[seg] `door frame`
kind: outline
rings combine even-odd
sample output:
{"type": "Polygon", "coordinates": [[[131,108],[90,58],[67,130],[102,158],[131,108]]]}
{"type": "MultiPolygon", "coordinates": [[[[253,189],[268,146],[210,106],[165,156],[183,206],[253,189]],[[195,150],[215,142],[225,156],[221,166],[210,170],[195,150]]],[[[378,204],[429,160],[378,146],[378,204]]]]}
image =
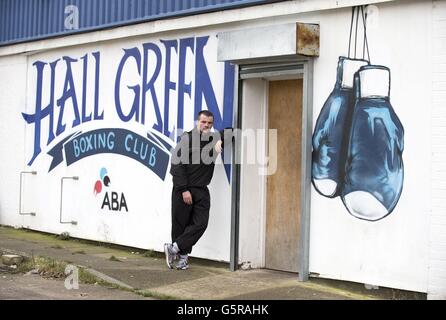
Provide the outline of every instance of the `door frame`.
{"type": "MultiPolygon", "coordinates": [[[[303,74],[302,127],[301,172],[301,220],[299,250],[299,259],[300,263],[298,277],[299,281],[307,281],[309,277],[309,256],[310,234],[311,200],[311,164],[312,142],[313,110],[313,62],[312,58],[297,58],[299,59],[284,60],[276,62],[260,61],[253,63],[236,65],[235,74],[236,79],[234,89],[234,106],[233,122],[234,128],[241,128],[243,114],[242,113],[242,81],[251,78],[267,78],[284,76],[293,74],[303,74]]],[[[236,142],[233,154],[233,163],[231,191],[231,221],[230,254],[230,271],[237,271],[238,263],[239,239],[240,193],[241,153],[240,146],[242,145],[236,142]]]]}

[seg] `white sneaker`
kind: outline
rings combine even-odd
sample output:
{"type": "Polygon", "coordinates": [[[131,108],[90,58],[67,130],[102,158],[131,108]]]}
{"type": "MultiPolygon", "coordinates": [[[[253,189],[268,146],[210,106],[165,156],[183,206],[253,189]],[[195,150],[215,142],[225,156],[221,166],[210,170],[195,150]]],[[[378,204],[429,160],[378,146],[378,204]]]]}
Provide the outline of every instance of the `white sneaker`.
{"type": "Polygon", "coordinates": [[[180,255],[180,258],[178,264],[176,265],[176,269],[179,270],[187,270],[189,268],[188,261],[188,255],[180,255]]]}
{"type": "Polygon", "coordinates": [[[167,243],[164,245],[164,249],[166,261],[168,268],[173,269],[173,265],[175,258],[176,260],[176,255],[173,250],[172,245],[173,244],[167,243]]]}

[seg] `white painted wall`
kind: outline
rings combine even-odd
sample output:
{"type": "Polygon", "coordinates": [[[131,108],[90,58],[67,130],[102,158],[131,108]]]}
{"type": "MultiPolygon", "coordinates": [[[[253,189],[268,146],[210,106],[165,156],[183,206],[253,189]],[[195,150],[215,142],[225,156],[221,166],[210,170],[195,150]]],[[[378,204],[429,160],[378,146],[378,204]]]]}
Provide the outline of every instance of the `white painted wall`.
{"type": "MultiPolygon", "coordinates": [[[[431,172],[430,120],[431,100],[430,80],[432,76],[429,68],[431,35],[431,3],[427,1],[411,1],[411,2],[383,4],[377,5],[379,14],[368,29],[369,45],[372,63],[388,66],[391,70],[391,86],[390,101],[405,129],[405,139],[403,156],[404,166],[404,181],[403,192],[396,208],[388,217],[376,222],[368,222],[357,219],[348,214],[339,198],[333,199],[324,198],[312,190],[312,209],[310,238],[310,272],[317,272],[323,277],[340,279],[423,292],[427,291],[428,250],[431,172]]],[[[326,98],[332,89],[335,78],[337,56],[348,52],[345,43],[346,26],[333,21],[347,21],[351,15],[347,9],[320,15],[321,31],[321,55],[314,63],[314,111],[313,118],[315,122],[326,98]]]]}
{"type": "Polygon", "coordinates": [[[431,194],[430,227],[429,248],[429,270],[428,299],[446,299],[446,182],[446,73],[446,1],[441,1],[433,1],[433,6],[432,29],[433,34],[432,43],[432,53],[433,57],[431,66],[432,70],[432,86],[431,137],[432,145],[431,194]]]}
{"type": "MultiPolygon", "coordinates": [[[[1,114],[0,137],[1,141],[0,148],[0,157],[1,161],[0,170],[0,224],[6,224],[16,226],[21,225],[27,217],[19,215],[19,204],[20,172],[26,169],[24,165],[24,151],[25,129],[24,124],[18,116],[25,106],[26,100],[26,79],[27,63],[26,56],[22,55],[18,55],[0,59],[0,106],[1,114]]],[[[30,176],[24,176],[23,191],[28,189],[27,180],[30,176]]],[[[30,208],[25,205],[21,210],[28,212],[30,208]]]]}

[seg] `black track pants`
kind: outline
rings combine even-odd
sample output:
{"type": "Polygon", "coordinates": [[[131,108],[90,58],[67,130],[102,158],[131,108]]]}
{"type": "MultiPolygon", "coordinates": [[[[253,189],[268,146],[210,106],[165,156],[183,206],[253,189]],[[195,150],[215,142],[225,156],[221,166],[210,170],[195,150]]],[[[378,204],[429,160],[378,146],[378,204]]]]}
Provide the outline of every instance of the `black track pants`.
{"type": "Polygon", "coordinates": [[[189,190],[192,195],[192,205],[188,205],[183,201],[182,192],[173,189],[172,194],[172,243],[176,242],[180,250],[179,254],[187,254],[191,253],[193,245],[201,238],[207,227],[209,218],[210,202],[210,195],[207,187],[194,187],[189,190]]]}

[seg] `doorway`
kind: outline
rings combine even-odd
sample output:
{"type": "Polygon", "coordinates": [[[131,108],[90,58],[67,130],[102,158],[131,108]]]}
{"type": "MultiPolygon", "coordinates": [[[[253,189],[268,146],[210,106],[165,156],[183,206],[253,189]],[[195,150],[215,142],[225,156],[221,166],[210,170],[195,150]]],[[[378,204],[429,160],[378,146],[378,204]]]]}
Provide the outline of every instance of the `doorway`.
{"type": "Polygon", "coordinates": [[[293,272],[297,272],[301,281],[308,280],[311,180],[312,89],[312,80],[313,68],[311,59],[291,62],[253,64],[240,66],[238,71],[239,79],[238,86],[239,98],[236,118],[243,133],[240,145],[235,148],[242,160],[238,171],[234,171],[233,199],[235,204],[233,208],[234,236],[231,258],[240,267],[265,268],[293,272]],[[256,164],[245,162],[255,149],[256,164]],[[255,143],[245,138],[253,136],[256,131],[255,143]],[[275,133],[267,129],[276,129],[275,133]]]}
{"type": "Polygon", "coordinates": [[[275,161],[276,165],[275,173],[267,176],[266,199],[265,263],[265,268],[295,272],[299,272],[299,250],[301,214],[301,175],[302,123],[302,109],[303,79],[293,79],[291,80],[269,81],[268,86],[268,129],[277,130],[277,141],[268,141],[268,150],[277,150],[276,154],[268,152],[271,161],[275,161]],[[277,143],[277,148],[272,148],[271,143],[277,143]]]}

